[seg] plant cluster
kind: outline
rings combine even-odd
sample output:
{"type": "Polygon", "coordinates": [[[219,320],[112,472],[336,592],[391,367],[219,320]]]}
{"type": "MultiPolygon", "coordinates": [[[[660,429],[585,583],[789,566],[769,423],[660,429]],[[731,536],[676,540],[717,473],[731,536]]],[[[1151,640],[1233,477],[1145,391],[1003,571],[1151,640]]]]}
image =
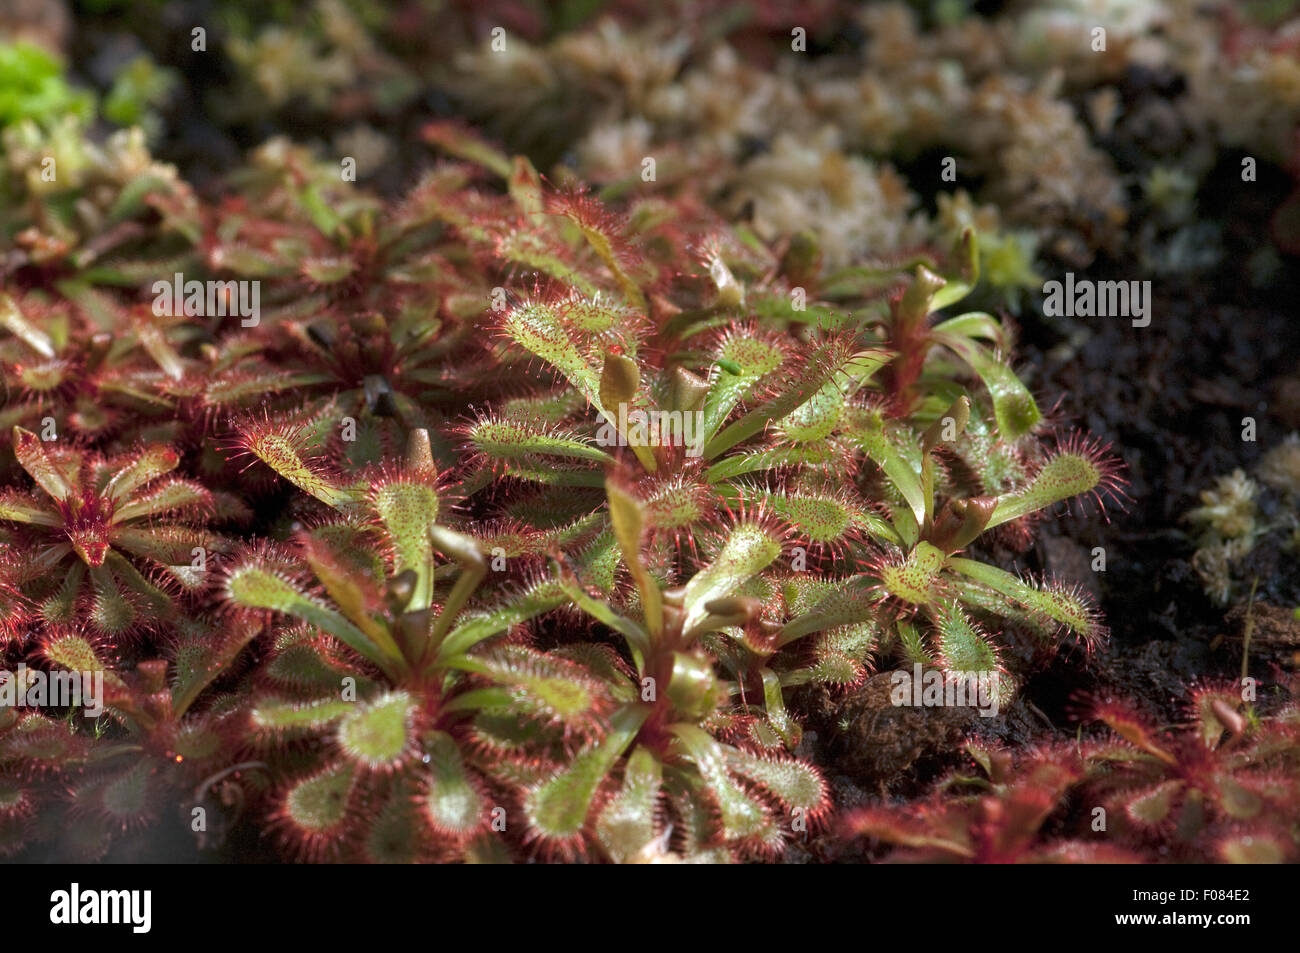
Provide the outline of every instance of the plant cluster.
{"type": "MultiPolygon", "coordinates": [[[[1175,274],[1218,261],[1218,225],[1197,218],[1196,196],[1228,143],[1282,165],[1294,152],[1296,60],[1285,13],[1172,0],[1102,3],[1110,49],[1087,50],[1090,21],[1072,0],[985,18],[954,4],[822,2],[792,19],[778,4],[755,4],[742,22],[729,0],[671,5],[503,2],[382,8],[356,0],[227,0],[212,11],[206,43],[104,0],[94,6],[138,34],[94,73],[99,97],[65,77],[66,29],[0,29],[0,856],[31,860],[176,856],[179,838],[228,857],[306,861],[710,863],[893,848],[887,859],[972,862],[1291,861],[1300,853],[1296,682],[1257,704],[1253,682],[1193,686],[1188,724],[1159,726],[1123,698],[1093,701],[1077,738],[1012,752],[987,740],[1013,731],[891,694],[901,673],[1009,709],[1042,663],[1076,664],[1107,639],[1093,596],[1051,576],[1012,572],[1044,520],[1074,505],[1089,516],[1125,501],[1123,468],[1108,446],[1042,409],[1017,369],[1016,313],[1041,283],[1039,256],[1073,268],[1131,253],[1144,271],[1175,274]],[[925,799],[895,803],[886,784],[935,749],[948,769],[960,733],[975,765],[948,774],[925,799]],[[154,158],[185,153],[176,112],[200,109],[221,177],[154,158]],[[945,169],[930,213],[911,190],[933,158],[945,169]],[[870,761],[880,799],[845,786],[870,761]],[[300,141],[265,133],[291,115],[300,141]]],[[[1296,546],[1300,447],[1293,435],[1253,469],[1221,478],[1187,517],[1199,548],[1193,564],[1216,602],[1238,601],[1252,582],[1251,552],[1296,546]]],[[[1251,598],[1243,641],[1294,643],[1295,626],[1251,598]]],[[[1295,227],[1285,205],[1273,226],[1282,249],[1295,227]]],[[[1262,251],[1249,267],[1265,278],[1278,264],[1262,251]]]]}
{"type": "MultiPolygon", "coordinates": [[[[80,232],[51,256],[30,247],[8,265],[0,307],[8,485],[0,498],[0,584],[7,658],[46,672],[104,672],[106,715],[32,709],[6,718],[0,752],[12,797],[4,821],[9,853],[57,837],[61,849],[100,857],[121,830],[149,823],[166,808],[224,815],[273,831],[285,857],[414,860],[529,856],[695,860],[776,856],[791,838],[825,823],[831,799],[819,769],[795,753],[802,733],[788,697],[801,684],[847,693],[889,660],[925,663],[959,679],[993,673],[1001,697],[1015,693],[1016,673],[997,635],[1010,626],[1052,651],[1069,635],[1090,646],[1105,634],[1087,597],[1070,587],[1009,574],[970,553],[986,533],[1023,547],[1033,521],[1065,499],[1120,494],[1116,460],[1088,438],[1052,427],[1011,368],[1012,328],[987,312],[948,313],[975,286],[980,258],[974,232],[909,269],[842,274],[828,289],[813,236],[773,250],[684,199],[634,198],[611,207],[572,182],[547,184],[524,157],[510,158],[456,125],[432,124],[425,138],[448,155],[393,204],[361,192],[303,149],[273,140],[233,177],[241,196],[211,207],[142,161],[109,207],[131,194],[124,224],[80,232]],[[170,294],[172,269],[222,290],[160,308],[154,274],[170,294]],[[256,282],[262,307],[251,323],[233,309],[240,282],[256,282]],[[64,806],[77,824],[34,823],[37,802],[44,817],[64,806]]],[[[74,227],[32,195],[32,228],[74,227]]]]}

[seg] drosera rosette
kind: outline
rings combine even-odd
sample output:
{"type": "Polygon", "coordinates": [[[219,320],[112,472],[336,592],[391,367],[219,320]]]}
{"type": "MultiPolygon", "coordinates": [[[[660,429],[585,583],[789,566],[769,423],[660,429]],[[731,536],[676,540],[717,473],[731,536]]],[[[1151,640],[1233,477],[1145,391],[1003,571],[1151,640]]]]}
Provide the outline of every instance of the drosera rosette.
{"type": "Polygon", "coordinates": [[[609,673],[619,705],[609,716],[606,736],[578,753],[571,764],[536,778],[524,802],[532,838],[562,857],[595,851],[614,862],[632,862],[656,842],[680,860],[707,861],[779,855],[788,837],[815,824],[829,808],[827,787],[815,767],[733,732],[737,712],[727,700],[738,691],[717,677],[714,659],[701,647],[703,635],[735,624],[743,603],[732,596],[738,587],[770,566],[781,552],[781,532],[764,520],[742,516],[723,532],[710,560],[680,586],[667,587],[651,575],[645,561],[646,512],[623,478],[611,477],[607,488],[615,548],[635,584],[640,603],[634,616],[613,609],[583,580],[581,570],[562,564],[557,569],[564,593],[586,613],[624,637],[634,671],[609,673]]]}
{"type": "Polygon", "coordinates": [[[1294,817],[1300,793],[1295,767],[1300,761],[1299,710],[1294,700],[1265,717],[1243,698],[1243,689],[1235,683],[1208,683],[1195,687],[1190,697],[1191,723],[1162,731],[1129,700],[1104,698],[1093,701],[1090,714],[1109,728],[1113,737],[1084,745],[1084,756],[1090,766],[1088,795],[1106,808],[1121,839],[1170,859],[1238,863],[1283,863],[1300,856],[1300,839],[1292,825],[1278,823],[1280,819],[1294,817]]]}
{"type": "Polygon", "coordinates": [[[558,585],[542,577],[479,605],[471,599],[490,569],[481,541],[437,524],[439,501],[426,435],[418,434],[405,466],[375,484],[351,516],[298,534],[293,554],[250,551],[234,561],[224,574],[225,595],[233,611],[295,618],[320,635],[303,635],[278,646],[267,668],[273,680],[254,700],[251,725],[263,748],[288,752],[289,773],[276,796],[275,823],[291,851],[308,859],[357,858],[388,861],[500,855],[491,824],[493,808],[508,800],[513,782],[501,751],[489,757],[481,740],[484,721],[513,726],[529,735],[529,762],[549,764],[579,739],[600,736],[609,703],[604,685],[580,664],[515,643],[488,642],[566,601],[558,585]],[[445,579],[435,566],[439,552],[456,571],[445,579]]]}
{"type": "Polygon", "coordinates": [[[176,435],[171,417],[176,403],[158,388],[161,381],[182,374],[182,361],[175,348],[185,328],[170,328],[106,299],[99,304],[104,322],[127,329],[110,333],[88,318],[83,308],[33,292],[16,295],[0,293],[0,397],[0,426],[7,437],[13,426],[67,433],[80,440],[126,448],[139,439],[169,440],[176,435]]]}
{"type": "Polygon", "coordinates": [[[1020,577],[962,554],[985,533],[1003,523],[1023,519],[1068,499],[1095,493],[1098,499],[1115,497],[1121,490],[1116,462],[1093,443],[1067,441],[1038,465],[1024,484],[997,496],[942,497],[942,473],[933,461],[940,449],[958,440],[969,416],[969,399],[963,396],[919,438],[910,428],[886,424],[881,416],[867,418],[858,431],[860,442],[885,479],[887,520],[877,517],[869,556],[862,559],[856,573],[840,574],[836,586],[819,588],[794,576],[784,582],[788,615],[773,640],[778,649],[813,635],[860,625],[856,652],[834,658],[823,643],[803,665],[776,662],[785,683],[792,686],[817,679],[817,665],[834,662],[838,683],[854,683],[874,660],[892,654],[909,663],[939,667],[948,673],[984,673],[995,681],[999,699],[1009,701],[1015,687],[996,639],[980,624],[982,618],[1012,622],[1026,627],[1049,652],[1059,646],[1064,633],[1074,636],[1087,648],[1098,644],[1106,634],[1092,601],[1080,588],[1020,577]]]}
{"type": "Polygon", "coordinates": [[[128,668],[116,661],[101,637],[69,626],[49,626],[38,646],[39,663],[49,667],[49,683],[78,681],[80,708],[71,708],[65,718],[49,708],[0,734],[0,764],[13,757],[16,777],[26,778],[25,796],[41,804],[40,816],[21,843],[24,850],[41,844],[59,856],[85,861],[101,860],[125,833],[148,826],[171,829],[178,838],[234,819],[191,813],[199,805],[191,793],[215,772],[228,776],[243,742],[244,709],[212,691],[213,685],[231,673],[238,656],[258,633],[258,627],[240,622],[220,626],[209,619],[197,618],[183,622],[165,658],[147,658],[128,668]],[[58,762],[63,794],[51,796],[47,760],[58,762]]]}
{"type": "Polygon", "coordinates": [[[202,527],[213,506],[213,495],[199,483],[171,475],[181,462],[177,452],[164,444],[153,444],[111,459],[82,449],[66,441],[45,441],[30,431],[15,426],[13,440],[14,456],[36,485],[26,491],[8,489],[0,497],[0,520],[12,527],[12,543],[25,547],[31,558],[6,562],[6,585],[22,594],[27,623],[64,624],[84,619],[99,633],[119,638],[149,628],[165,627],[178,602],[195,597],[208,587],[208,560],[228,548],[225,540],[202,527]]]}

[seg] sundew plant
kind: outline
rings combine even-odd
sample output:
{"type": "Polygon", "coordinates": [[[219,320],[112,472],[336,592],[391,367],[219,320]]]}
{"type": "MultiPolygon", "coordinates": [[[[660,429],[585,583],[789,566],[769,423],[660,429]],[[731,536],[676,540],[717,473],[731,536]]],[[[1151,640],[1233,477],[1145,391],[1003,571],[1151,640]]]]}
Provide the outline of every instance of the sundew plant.
{"type": "MultiPolygon", "coordinates": [[[[1263,703],[1223,678],[1186,688],[1190,723],[1165,724],[1114,691],[1071,694],[1072,725],[1059,728],[1035,701],[1034,679],[1097,687],[1110,636],[1093,581],[1041,557],[1038,544],[1125,518],[1135,481],[1123,451],[1063,410],[1041,366],[1044,340],[1057,333],[1053,368],[1075,359],[1089,336],[1044,323],[1040,285],[1061,262],[1082,270],[1123,245],[1125,187],[1073,118],[1055,73],[1031,86],[961,46],[982,43],[1037,77],[1028,48],[1063,43],[1045,19],[1000,32],[964,4],[826,8],[802,26],[763,3],[738,20],[717,3],[686,4],[679,21],[630,5],[491,3],[464,15],[410,8],[403,19],[365,3],[323,0],[302,17],[231,0],[179,38],[109,4],[84,18],[140,30],[115,70],[63,56],[57,34],[0,40],[0,857],[19,861],[173,859],[326,863],[713,863],[867,859],[939,861],[1282,861],[1296,858],[1297,732],[1295,701],[1263,703]],[[872,36],[869,72],[848,80],[839,59],[850,19],[872,36]],[[904,178],[936,156],[942,191],[921,211],[904,178]],[[968,123],[972,153],[949,166],[950,125],[968,123]],[[1099,834],[1077,813],[1096,805],[1118,820],[1099,834]]],[[[1176,258],[1180,177],[1166,170],[1143,178],[1153,210],[1142,260],[1176,258]]],[[[1218,495],[1193,514],[1221,548],[1242,535],[1218,495]]],[[[1072,91],[1100,81],[1066,56],[1072,91]]],[[[1102,96],[1088,121],[1123,130],[1102,96]]]]}

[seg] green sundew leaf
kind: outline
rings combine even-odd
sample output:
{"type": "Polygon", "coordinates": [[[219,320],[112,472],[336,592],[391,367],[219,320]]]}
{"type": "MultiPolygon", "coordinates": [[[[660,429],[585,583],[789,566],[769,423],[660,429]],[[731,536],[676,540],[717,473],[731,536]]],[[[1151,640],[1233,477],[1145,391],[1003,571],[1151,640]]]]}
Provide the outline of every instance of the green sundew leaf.
{"type": "Polygon", "coordinates": [[[1247,835],[1228,836],[1219,842],[1218,855],[1224,862],[1234,864],[1270,864],[1275,865],[1285,863],[1289,856],[1289,849],[1274,835],[1262,835],[1257,831],[1247,835]]]}
{"type": "Polygon", "coordinates": [[[346,762],[341,762],[295,784],[287,793],[284,804],[286,818],[297,827],[310,834],[327,835],[337,831],[348,816],[348,805],[354,785],[354,768],[346,762]]]}
{"type": "Polygon", "coordinates": [[[366,830],[365,847],[368,862],[379,864],[414,864],[420,861],[419,821],[416,816],[409,786],[401,782],[366,830]]]}
{"type": "Polygon", "coordinates": [[[515,706],[570,726],[583,723],[593,715],[602,697],[595,682],[574,665],[522,646],[503,646],[486,655],[466,656],[446,660],[449,667],[478,673],[512,690],[509,694],[515,706]]]}
{"type": "Polygon", "coordinates": [[[873,578],[863,575],[859,575],[843,580],[831,580],[808,576],[795,576],[784,583],[785,599],[794,617],[783,627],[777,638],[777,645],[782,646],[810,634],[837,627],[875,621],[879,611],[878,603],[885,596],[875,587],[873,578]]]}
{"type": "Polygon", "coordinates": [[[904,499],[917,523],[923,524],[932,501],[926,497],[920,479],[921,466],[920,447],[914,434],[901,428],[893,429],[892,433],[886,430],[882,413],[870,410],[854,414],[845,431],[846,438],[856,445],[881,468],[890,483],[904,499]]]}
{"type": "Polygon", "coordinates": [[[235,622],[214,639],[205,631],[192,636],[180,644],[175,654],[172,710],[175,718],[181,717],[210,683],[229,668],[235,659],[260,631],[259,625],[235,622]]]}
{"type": "Polygon", "coordinates": [[[581,752],[561,772],[530,791],[525,798],[525,809],[534,830],[543,837],[559,840],[576,838],[584,827],[597,791],[618,759],[631,743],[650,712],[649,707],[637,704],[620,708],[612,715],[608,733],[600,743],[581,752]]]}
{"type": "Polygon", "coordinates": [[[221,271],[248,278],[263,279],[294,276],[297,272],[297,262],[303,255],[290,257],[278,249],[273,253],[268,253],[267,249],[247,247],[236,244],[222,244],[211,252],[211,260],[221,271]]]}
{"type": "Polygon", "coordinates": [[[306,462],[293,442],[285,436],[272,430],[263,428],[251,429],[245,428],[242,433],[248,449],[277,473],[305,492],[332,507],[343,510],[363,500],[363,492],[359,489],[346,487],[306,462]]]}
{"type": "Polygon", "coordinates": [[[154,561],[186,588],[197,588],[204,584],[204,572],[191,566],[195,547],[209,553],[222,550],[223,544],[213,534],[183,526],[143,527],[119,527],[113,534],[114,547],[124,553],[154,561]]]}
{"type": "Polygon", "coordinates": [[[594,462],[603,465],[613,464],[614,460],[609,454],[567,430],[541,420],[518,417],[490,417],[479,420],[468,428],[467,435],[475,448],[489,458],[509,462],[520,460],[538,464],[533,458],[550,456],[594,462]]]}
{"type": "Polygon", "coordinates": [[[276,654],[263,668],[263,673],[277,684],[296,689],[304,688],[336,690],[344,673],[328,665],[315,646],[308,644],[289,645],[276,654]]]}
{"type": "Polygon", "coordinates": [[[589,364],[552,309],[540,303],[526,302],[508,311],[503,322],[503,329],[515,342],[553,366],[600,412],[608,417],[600,402],[599,391],[600,374],[589,364]]]}
{"type": "Polygon", "coordinates": [[[437,121],[426,125],[420,133],[424,141],[444,150],[452,155],[487,169],[503,179],[509,179],[514,169],[509,157],[466,128],[452,121],[437,121]]]}
{"type": "MultiPolygon", "coordinates": [[[[858,683],[863,675],[863,668],[861,664],[844,655],[832,652],[820,655],[815,663],[808,671],[808,679],[811,683],[831,687],[843,688],[858,683]]],[[[793,684],[793,683],[783,678],[783,684],[793,684]]]]}
{"type": "Polygon", "coordinates": [[[150,516],[155,516],[189,507],[198,508],[210,506],[212,502],[212,495],[199,485],[190,481],[172,480],[165,484],[137,497],[128,504],[114,510],[111,521],[115,525],[150,516]]]}
{"type": "Polygon", "coordinates": [[[615,329],[621,329],[635,317],[629,308],[598,293],[593,297],[572,295],[561,304],[566,323],[584,332],[595,335],[615,329]]]}
{"type": "MultiPolygon", "coordinates": [[[[537,746],[546,744],[544,728],[535,721],[523,721],[517,715],[496,710],[485,710],[476,703],[467,709],[457,707],[460,700],[475,693],[471,691],[456,696],[449,704],[453,710],[476,710],[473,721],[475,740],[494,753],[526,754],[538,750],[537,746]]],[[[492,692],[504,692],[504,689],[491,689],[492,692]]],[[[514,767],[524,770],[517,761],[514,767]]]]}
{"type": "Polygon", "coordinates": [[[786,439],[795,444],[820,442],[836,430],[846,403],[846,396],[835,381],[826,384],[808,400],[778,422],[781,432],[786,439]]]}
{"type": "Polygon", "coordinates": [[[981,338],[991,341],[997,350],[1004,350],[1009,343],[1006,330],[998,319],[986,312],[969,312],[937,324],[931,331],[935,334],[949,334],[969,338],[981,338]]]}
{"type": "MultiPolygon", "coordinates": [[[[709,440],[703,451],[704,459],[710,460],[761,431],[776,419],[784,428],[787,422],[797,431],[812,434],[824,429],[826,434],[837,424],[853,390],[887,363],[888,356],[882,351],[863,351],[845,358],[836,342],[831,342],[808,354],[805,366],[787,382],[783,390],[750,411],[709,440]],[[822,401],[803,418],[795,415],[798,410],[819,397],[822,401]]],[[[799,439],[786,432],[792,441],[799,439]]]]}
{"type": "Polygon", "coordinates": [[[95,625],[107,632],[115,634],[124,632],[140,619],[141,611],[124,597],[112,574],[102,566],[91,566],[89,570],[93,586],[93,598],[91,612],[91,619],[95,625]]]}
{"type": "Polygon", "coordinates": [[[142,346],[162,371],[174,381],[180,381],[185,375],[185,366],[181,357],[160,328],[150,324],[139,323],[136,327],[137,336],[142,346]]]}
{"type": "Polygon", "coordinates": [[[437,656],[440,661],[462,655],[479,642],[539,615],[563,605],[567,600],[559,584],[551,580],[544,580],[517,593],[492,608],[464,614],[453,629],[449,632],[439,647],[437,656]]]}
{"type": "Polygon", "coordinates": [[[372,769],[386,769],[398,766],[411,748],[415,704],[410,695],[403,691],[393,691],[362,704],[352,706],[352,710],[339,721],[336,735],[340,748],[345,755],[362,766],[372,769]]]}
{"type": "Polygon", "coordinates": [[[944,284],[931,294],[929,307],[931,311],[939,311],[951,306],[969,295],[979,281],[980,269],[979,238],[974,229],[967,227],[963,232],[953,249],[955,258],[960,266],[961,278],[946,278],[944,284]]]}
{"type": "Polygon", "coordinates": [[[803,308],[796,308],[790,294],[759,293],[750,294],[747,306],[747,311],[764,325],[772,321],[785,321],[814,326],[821,331],[833,331],[850,324],[851,316],[848,312],[839,311],[806,299],[803,308]]]}
{"type": "Polygon", "coordinates": [[[915,605],[925,605],[934,600],[934,587],[945,561],[943,552],[926,541],[920,541],[902,561],[881,566],[879,570],[880,580],[891,595],[915,605]]]}
{"type": "Polygon", "coordinates": [[[508,400],[501,405],[502,418],[506,420],[521,421],[536,421],[545,424],[554,425],[581,411],[585,405],[585,397],[571,388],[564,388],[556,392],[543,396],[521,397],[508,400]]]}
{"type": "Polygon", "coordinates": [[[42,649],[44,656],[55,664],[75,673],[102,673],[106,686],[122,688],[124,684],[116,673],[107,668],[90,643],[82,637],[74,635],[59,635],[49,641],[42,649]]]}
{"type": "Polygon", "coordinates": [[[729,335],[723,342],[714,358],[721,368],[730,368],[714,374],[703,408],[704,416],[700,439],[713,438],[737,404],[744,399],[759,380],[772,373],[783,363],[785,356],[779,346],[765,339],[738,332],[729,335]]]}
{"type": "Polygon", "coordinates": [[[1053,456],[1034,477],[1028,486],[1001,496],[986,529],[1024,516],[1066,499],[1093,491],[1100,485],[1102,474],[1097,464],[1084,453],[1063,452],[1053,456]]]}
{"type": "Polygon", "coordinates": [[[431,732],[423,737],[423,749],[428,758],[428,784],[423,797],[425,813],[435,830],[457,839],[468,837],[483,824],[488,804],[473,782],[455,740],[445,732],[431,732]]]}
{"type": "Polygon", "coordinates": [[[698,726],[679,722],[670,729],[686,756],[695,766],[706,788],[716,801],[724,836],[730,839],[742,839],[760,836],[773,825],[765,807],[732,779],[728,771],[728,763],[733,749],[725,748],[698,726]]]}
{"type": "Polygon", "coordinates": [[[731,771],[756,783],[773,795],[788,809],[800,809],[809,815],[819,814],[827,808],[829,801],[826,783],[816,769],[805,762],[788,758],[767,758],[733,748],[726,750],[727,765],[731,771]]]}
{"type": "Polygon", "coordinates": [[[508,468],[509,475],[518,479],[529,481],[551,487],[572,487],[593,488],[603,486],[606,477],[604,469],[572,469],[549,462],[537,460],[519,459],[511,462],[508,468]]]}
{"type": "MultiPolygon", "coordinates": [[[[567,525],[557,527],[549,538],[552,544],[566,549],[577,544],[592,541],[593,535],[600,534],[609,528],[607,514],[597,512],[588,514],[567,525]]],[[[588,565],[586,557],[584,557],[584,565],[588,565]]]]}
{"type": "Polygon", "coordinates": [[[652,531],[671,534],[680,531],[694,532],[701,522],[708,518],[716,504],[711,495],[696,483],[688,479],[672,479],[655,486],[641,502],[646,526],[652,531]]]}
{"type": "Polygon", "coordinates": [[[302,264],[302,270],[305,277],[315,284],[320,285],[335,284],[348,278],[358,270],[358,265],[353,259],[342,257],[308,258],[302,264]]]}
{"type": "Polygon", "coordinates": [[[780,737],[780,741],[792,749],[797,746],[802,736],[801,728],[791,717],[785,707],[780,679],[776,673],[765,667],[760,670],[763,685],[764,705],[768,721],[773,729],[780,737]]]}
{"type": "Polygon", "coordinates": [[[547,654],[576,663],[584,672],[598,680],[602,690],[619,704],[634,703],[640,695],[639,686],[630,675],[622,661],[621,657],[611,646],[588,643],[571,643],[551,650],[547,654]]]}
{"type": "Polygon", "coordinates": [[[53,359],[56,354],[54,343],[49,336],[31,324],[25,319],[17,305],[10,296],[0,293],[0,325],[45,359],[53,359]]]}
{"type": "Polygon", "coordinates": [[[571,215],[571,220],[575,222],[588,245],[597,255],[613,276],[623,297],[637,310],[644,312],[647,307],[646,299],[640,289],[622,266],[609,238],[604,232],[582,220],[580,215],[571,215]]]}
{"type": "Polygon", "coordinates": [[[35,501],[18,495],[10,491],[5,491],[0,497],[0,519],[46,526],[61,526],[63,521],[59,515],[38,505],[35,501]]]}
{"type": "Polygon", "coordinates": [[[621,488],[612,478],[605,482],[611,523],[625,564],[637,584],[641,599],[647,627],[652,638],[658,638],[663,630],[662,598],[658,583],[651,577],[642,560],[641,544],[645,527],[645,504],[621,488]]]}
{"type": "Polygon", "coordinates": [[[226,380],[214,380],[208,384],[205,396],[210,404],[218,406],[240,405],[267,394],[301,390],[314,386],[332,382],[331,375],[318,373],[284,374],[278,368],[268,369],[251,377],[239,377],[226,380]]]}
{"type": "Polygon", "coordinates": [[[899,637],[900,645],[900,653],[907,662],[929,666],[934,664],[934,660],[926,649],[922,638],[916,627],[909,623],[900,621],[896,626],[896,631],[899,637]]]}
{"type": "Polygon", "coordinates": [[[50,448],[35,434],[21,427],[15,426],[13,430],[13,449],[18,462],[45,492],[57,501],[64,501],[74,494],[79,486],[78,472],[80,467],[80,456],[73,453],[57,451],[50,448]]]}
{"type": "Polygon", "coordinates": [[[942,666],[949,672],[974,674],[997,672],[1000,668],[998,657],[989,641],[979,632],[956,602],[945,602],[938,607],[934,619],[936,646],[942,666]]]}
{"type": "Polygon", "coordinates": [[[919,264],[932,269],[938,266],[930,256],[918,255],[906,261],[896,263],[879,261],[867,264],[851,266],[829,272],[822,282],[821,295],[829,299],[859,298],[870,297],[873,292],[885,291],[898,283],[899,275],[912,273],[919,264]]]}
{"type": "Polygon", "coordinates": [[[99,804],[112,821],[125,824],[139,819],[147,813],[150,807],[152,769],[147,760],[141,759],[105,785],[100,793],[99,804]]]}
{"type": "Polygon", "coordinates": [[[567,255],[563,255],[552,237],[542,231],[522,229],[515,229],[500,236],[497,242],[497,254],[504,259],[530,270],[539,271],[575,289],[584,296],[593,297],[601,293],[601,288],[581,271],[577,270],[567,255]]]}
{"type": "MultiPolygon", "coordinates": [[[[56,624],[71,622],[75,618],[77,601],[86,573],[87,566],[78,559],[69,568],[62,584],[56,593],[41,603],[40,614],[47,623],[56,624]]],[[[71,547],[67,547],[67,552],[71,552],[71,547]]]]}
{"type": "Polygon", "coordinates": [[[85,739],[74,731],[70,721],[57,721],[41,717],[21,720],[0,737],[0,755],[7,761],[19,761],[33,768],[42,769],[60,767],[65,770],[68,763],[82,761],[86,752],[85,739]]]}
{"type": "Polygon", "coordinates": [[[745,498],[759,502],[795,527],[806,540],[815,543],[829,543],[841,539],[856,528],[868,526],[868,512],[864,506],[859,506],[828,493],[800,490],[784,492],[745,489],[741,491],[745,498]]]}
{"type": "Polygon", "coordinates": [[[709,467],[705,472],[705,480],[710,483],[719,483],[750,472],[790,467],[823,468],[832,466],[846,459],[845,455],[835,446],[826,440],[797,446],[769,448],[755,453],[741,452],[728,457],[709,467]]]}
{"type": "Polygon", "coordinates": [[[1041,413],[1029,391],[1009,366],[969,338],[958,335],[942,335],[932,334],[933,338],[958,354],[980,378],[991,396],[999,431],[1004,440],[1014,440],[1024,435],[1041,420],[1041,413]]]}
{"type": "Polygon", "coordinates": [[[721,550],[708,566],[694,575],[686,585],[684,603],[686,614],[682,629],[688,631],[708,615],[705,605],[715,599],[730,595],[747,580],[764,569],[781,555],[781,542],[773,533],[754,523],[739,523],[730,532],[721,550]]]}
{"type": "Polygon", "coordinates": [[[1171,813],[1175,797],[1184,787],[1182,780],[1171,780],[1158,785],[1135,798],[1127,804],[1126,811],[1133,819],[1147,825],[1161,824],[1171,813]]]}
{"type": "Polygon", "coordinates": [[[333,724],[356,709],[358,703],[334,699],[323,699],[307,702],[268,700],[260,702],[253,708],[250,717],[254,729],[278,732],[307,731],[318,731],[333,724]]]}
{"type": "Polygon", "coordinates": [[[1217,792],[1216,801],[1228,816],[1237,820],[1246,820],[1258,816],[1264,803],[1259,795],[1243,786],[1230,777],[1220,775],[1216,781],[1217,792]]]}
{"type": "MultiPolygon", "coordinates": [[[[1061,587],[1036,587],[1004,571],[980,562],[958,557],[949,557],[946,565],[954,571],[986,586],[1012,602],[1012,608],[1019,607],[1029,611],[1029,622],[1036,616],[1044,616],[1062,625],[1083,639],[1090,641],[1105,635],[1091,606],[1080,594],[1061,587]]],[[[960,597],[968,603],[980,605],[979,595],[963,590],[960,597]]]]}
{"type": "Polygon", "coordinates": [[[336,637],[366,658],[387,669],[394,663],[400,664],[401,656],[394,648],[385,651],[362,631],[336,611],[302,592],[290,583],[273,573],[250,564],[243,564],[232,570],[226,581],[226,593],[231,600],[242,606],[276,611],[294,616],[336,637]]]}
{"type": "Polygon", "coordinates": [[[383,652],[393,657],[400,657],[401,653],[389,629],[372,614],[373,607],[382,605],[382,595],[372,576],[358,571],[322,540],[309,535],[304,537],[302,543],[303,557],[319,581],[347,619],[383,652]]]}
{"type": "Polygon", "coordinates": [[[310,184],[298,191],[299,206],[307,213],[315,227],[324,235],[333,237],[343,224],[343,218],[329,206],[315,184],[310,184]]]}
{"type": "Polygon", "coordinates": [[[386,480],[372,489],[370,503],[386,531],[393,550],[395,574],[410,568],[416,572],[418,580],[408,608],[414,610],[426,608],[431,604],[433,585],[433,553],[429,529],[436,521],[439,510],[439,500],[436,490],[425,481],[398,477],[386,480]]]}
{"type": "Polygon", "coordinates": [[[624,769],[622,786],[603,809],[596,825],[596,837],[610,859],[616,863],[628,863],[654,842],[658,834],[655,822],[662,783],[662,766],[652,752],[638,745],[628,759],[624,769]]]}

